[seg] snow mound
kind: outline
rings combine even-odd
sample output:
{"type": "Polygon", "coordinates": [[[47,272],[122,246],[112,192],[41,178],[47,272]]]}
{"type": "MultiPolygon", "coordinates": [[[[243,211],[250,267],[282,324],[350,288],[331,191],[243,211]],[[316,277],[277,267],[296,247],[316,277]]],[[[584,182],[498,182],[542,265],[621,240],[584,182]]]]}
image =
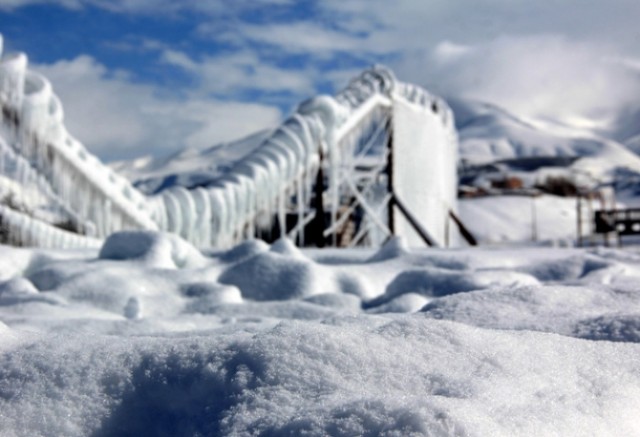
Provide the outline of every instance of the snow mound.
{"type": "Polygon", "coordinates": [[[318,305],[339,309],[346,309],[348,310],[359,311],[362,303],[358,297],[350,294],[334,293],[326,293],[324,294],[319,294],[308,297],[303,300],[318,305]]]}
{"type": "Polygon", "coordinates": [[[224,285],[213,282],[198,282],[189,284],[182,290],[187,297],[193,298],[187,305],[185,311],[193,313],[211,313],[211,308],[219,305],[230,304],[241,304],[243,301],[241,293],[237,287],[229,285],[224,285]]]}
{"type": "Polygon", "coordinates": [[[298,258],[304,258],[304,255],[302,253],[289,238],[281,238],[272,244],[270,248],[270,252],[286,256],[298,258]]]}
{"type": "Polygon", "coordinates": [[[224,284],[234,285],[240,289],[244,298],[258,301],[271,300],[281,300],[305,297],[336,290],[329,274],[323,268],[302,255],[298,250],[292,250],[288,240],[281,240],[274,244],[269,252],[261,253],[230,267],[221,274],[219,281],[224,284]]]}
{"type": "Polygon", "coordinates": [[[239,244],[222,255],[221,259],[226,262],[238,262],[246,259],[258,254],[269,250],[269,245],[261,240],[248,240],[239,244]]]}
{"type": "Polygon", "coordinates": [[[25,278],[21,277],[16,277],[12,279],[0,284],[0,299],[5,298],[11,296],[18,296],[33,295],[38,293],[38,289],[34,286],[32,282],[25,278]]]}
{"type": "Polygon", "coordinates": [[[385,261],[393,258],[397,258],[407,254],[408,252],[408,246],[406,241],[404,238],[395,236],[396,237],[392,237],[382,245],[378,251],[368,260],[372,262],[379,261],[385,261]]]}
{"type": "MultiPolygon", "coordinates": [[[[608,320],[615,323],[608,314],[636,309],[640,312],[640,295],[606,287],[588,286],[576,286],[541,285],[520,287],[498,287],[467,293],[463,296],[459,295],[452,295],[430,302],[422,310],[426,316],[436,319],[452,320],[479,327],[497,329],[535,330],[584,337],[608,320]],[[598,319],[604,315],[604,320],[598,319]]],[[[633,341],[634,336],[629,336],[626,341],[633,341]]]]}
{"type": "Polygon", "coordinates": [[[633,414],[640,406],[640,380],[636,363],[640,346],[611,343],[595,343],[530,332],[494,332],[448,322],[433,321],[420,316],[397,318],[363,316],[310,324],[291,320],[253,333],[239,332],[224,337],[166,338],[134,338],[118,343],[109,338],[52,337],[36,339],[28,346],[0,355],[0,378],[3,382],[3,428],[33,435],[287,435],[543,435],[636,435],[640,430],[633,414]]]}
{"type": "Polygon", "coordinates": [[[564,435],[639,435],[640,429],[634,414],[640,407],[640,292],[640,252],[636,249],[477,248],[470,250],[405,250],[396,242],[386,247],[387,256],[376,258],[372,251],[295,250],[284,240],[271,246],[256,242],[243,243],[230,251],[176,257],[193,249],[183,241],[170,242],[164,235],[132,232],[116,236],[102,248],[71,252],[2,249],[0,257],[0,333],[0,406],[3,435],[105,436],[110,435],[564,435]]]}
{"type": "Polygon", "coordinates": [[[388,302],[404,294],[416,294],[427,298],[447,296],[452,294],[471,291],[477,289],[483,289],[500,284],[504,284],[513,287],[531,284],[538,284],[537,280],[529,275],[515,272],[508,272],[499,270],[476,272],[453,271],[425,266],[418,270],[405,270],[395,277],[388,285],[384,294],[371,301],[367,302],[367,307],[377,306],[388,302]]]}
{"type": "Polygon", "coordinates": [[[143,260],[148,265],[159,268],[176,268],[195,267],[203,265],[204,259],[201,253],[194,247],[175,234],[161,233],[149,231],[122,231],[111,234],[106,240],[99,253],[99,258],[106,260],[143,260]]]}
{"type": "Polygon", "coordinates": [[[599,340],[623,342],[631,342],[640,343],[640,313],[631,314],[619,313],[615,313],[584,320],[578,323],[574,330],[573,335],[577,337],[593,340],[599,340]]]}
{"type": "Polygon", "coordinates": [[[374,314],[391,313],[412,313],[421,310],[430,300],[429,298],[417,293],[410,292],[408,293],[404,293],[388,301],[385,298],[384,303],[373,306],[370,304],[366,306],[370,306],[369,312],[374,314]]]}

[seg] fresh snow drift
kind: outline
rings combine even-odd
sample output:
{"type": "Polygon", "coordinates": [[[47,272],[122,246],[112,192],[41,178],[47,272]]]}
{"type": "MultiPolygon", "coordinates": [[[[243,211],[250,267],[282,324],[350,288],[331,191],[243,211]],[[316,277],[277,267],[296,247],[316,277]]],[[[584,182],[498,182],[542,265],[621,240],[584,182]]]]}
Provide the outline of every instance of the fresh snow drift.
{"type": "Polygon", "coordinates": [[[250,240],[228,251],[202,253],[176,236],[145,232],[114,233],[99,250],[57,251],[1,247],[0,256],[0,422],[4,435],[392,435],[600,435],[637,435],[640,429],[634,413],[640,406],[640,293],[640,253],[634,250],[533,248],[529,249],[411,250],[400,240],[392,240],[378,251],[300,250],[284,239],[272,245],[250,240]]]}

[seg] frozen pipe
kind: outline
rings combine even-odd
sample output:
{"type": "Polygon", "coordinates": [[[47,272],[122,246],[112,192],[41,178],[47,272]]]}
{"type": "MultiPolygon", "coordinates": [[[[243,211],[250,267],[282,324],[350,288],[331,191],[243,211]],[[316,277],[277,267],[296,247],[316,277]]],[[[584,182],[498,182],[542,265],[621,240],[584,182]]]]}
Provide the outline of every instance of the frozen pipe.
{"type": "Polygon", "coordinates": [[[304,102],[298,107],[297,112],[302,115],[312,116],[321,120],[320,124],[325,131],[321,133],[326,140],[332,140],[326,134],[336,129],[348,119],[349,115],[349,111],[345,106],[340,104],[332,96],[319,96],[304,102]]]}
{"type": "MultiPolygon", "coordinates": [[[[296,189],[298,220],[300,224],[304,218],[304,214],[307,201],[306,191],[307,179],[312,153],[308,145],[303,142],[302,137],[302,124],[299,119],[292,117],[284,125],[280,127],[280,131],[286,135],[287,144],[296,146],[292,149],[298,152],[297,159],[296,173],[292,182],[295,182],[296,189]]],[[[304,235],[302,231],[299,235],[300,244],[304,246],[304,235]]]]}
{"type": "Polygon", "coordinates": [[[392,103],[390,99],[380,94],[376,94],[371,97],[354,111],[348,121],[341,125],[338,129],[333,132],[333,138],[330,140],[335,144],[339,143],[344,138],[353,130],[361,124],[363,120],[367,118],[370,113],[378,107],[391,107],[392,103]]]}
{"type": "Polygon", "coordinates": [[[170,190],[167,190],[162,193],[163,200],[165,205],[167,221],[167,231],[174,233],[179,233],[182,227],[182,222],[181,211],[180,207],[179,202],[170,190]]]}
{"type": "Polygon", "coordinates": [[[220,241],[222,234],[227,227],[227,209],[224,197],[220,188],[207,189],[211,206],[211,244],[214,246],[219,246],[221,242],[220,241]]]}
{"type": "Polygon", "coordinates": [[[196,218],[195,216],[196,210],[193,198],[189,191],[182,187],[178,186],[171,188],[172,193],[177,201],[180,208],[181,226],[175,231],[186,240],[192,242],[193,240],[193,232],[195,225],[196,218]]]}
{"type": "Polygon", "coordinates": [[[251,218],[252,207],[254,199],[253,198],[253,191],[250,184],[250,179],[244,175],[240,174],[230,174],[227,179],[232,190],[235,196],[235,220],[234,227],[237,238],[242,238],[245,226],[251,218]]]}
{"type": "Polygon", "coordinates": [[[294,150],[297,154],[297,161],[295,167],[294,181],[297,183],[302,181],[307,171],[308,154],[306,149],[299,136],[295,132],[294,130],[286,126],[281,126],[281,131],[285,136],[287,143],[293,151],[294,150]]]}
{"type": "Polygon", "coordinates": [[[260,154],[268,158],[276,167],[276,179],[281,182],[284,178],[288,177],[290,163],[288,157],[289,152],[285,153],[281,150],[280,150],[279,146],[270,142],[260,149],[260,154]]]}
{"type": "Polygon", "coordinates": [[[252,168],[248,170],[257,175],[261,182],[258,182],[258,191],[264,195],[267,199],[271,198],[274,185],[273,184],[277,177],[276,170],[276,164],[265,155],[261,153],[257,153],[248,158],[245,164],[252,168]]]}
{"type": "Polygon", "coordinates": [[[72,233],[52,226],[46,223],[31,218],[23,214],[1,205],[0,206],[0,216],[2,216],[3,222],[11,230],[10,234],[14,236],[13,244],[18,245],[43,246],[47,245],[51,247],[54,246],[62,248],[79,247],[100,247],[102,241],[72,233]]]}
{"type": "Polygon", "coordinates": [[[266,148],[281,157],[286,163],[286,167],[281,170],[279,181],[279,192],[277,206],[277,211],[280,235],[285,235],[286,227],[286,209],[289,202],[289,196],[293,191],[295,186],[296,164],[296,158],[294,152],[280,141],[272,138],[269,141],[266,148]]]}
{"type": "Polygon", "coordinates": [[[270,184],[272,192],[270,199],[271,204],[274,205],[275,209],[281,229],[280,235],[284,235],[284,231],[282,227],[284,224],[284,200],[286,196],[286,186],[281,177],[288,171],[286,158],[271,148],[267,147],[262,147],[260,154],[264,156],[266,161],[270,164],[270,184]]]}
{"type": "Polygon", "coordinates": [[[224,213],[225,218],[224,223],[220,237],[220,243],[222,247],[230,247],[233,243],[234,226],[236,219],[236,202],[235,193],[231,187],[231,183],[227,182],[221,185],[220,189],[223,197],[224,213]]]}
{"type": "Polygon", "coordinates": [[[206,190],[200,187],[198,187],[190,191],[194,202],[196,215],[195,219],[193,239],[193,244],[199,247],[204,247],[210,244],[211,238],[211,228],[212,214],[210,197],[206,190]]]}
{"type": "Polygon", "coordinates": [[[156,195],[151,197],[147,198],[147,207],[150,212],[150,216],[153,221],[157,224],[158,230],[163,231],[168,231],[168,225],[166,207],[165,203],[163,199],[162,195],[156,195]]]}
{"type": "Polygon", "coordinates": [[[247,164],[252,171],[255,188],[255,204],[254,219],[256,227],[262,230],[267,229],[271,229],[273,211],[272,206],[276,199],[277,195],[275,190],[278,185],[277,175],[272,172],[276,167],[262,156],[256,155],[251,158],[247,164]]]}
{"type": "Polygon", "coordinates": [[[268,197],[268,175],[265,169],[251,157],[240,164],[234,171],[236,174],[245,175],[251,182],[252,200],[249,201],[256,213],[260,209],[263,203],[268,197]]]}
{"type": "MultiPolygon", "coordinates": [[[[63,146],[58,146],[54,148],[69,165],[69,173],[74,174],[77,180],[82,180],[84,187],[94,187],[97,194],[111,199],[113,208],[128,216],[130,221],[134,222],[136,228],[149,229],[154,230],[158,229],[157,225],[151,218],[149,212],[138,208],[139,203],[145,199],[130,183],[122,178],[111,173],[89,154],[80,143],[67,134],[63,146]]],[[[82,205],[74,205],[74,207],[82,207],[82,205]]]]}
{"type": "Polygon", "coordinates": [[[264,172],[264,196],[262,199],[262,208],[270,217],[273,212],[273,206],[278,196],[280,185],[276,163],[267,159],[262,155],[260,155],[255,157],[256,162],[261,166],[261,172],[264,172]]]}
{"type": "Polygon", "coordinates": [[[292,121],[299,126],[300,131],[298,133],[299,140],[305,145],[306,153],[307,161],[311,155],[318,153],[319,147],[320,146],[318,137],[312,133],[311,128],[306,118],[298,114],[294,114],[292,121]]]}
{"type": "MultiPolygon", "coordinates": [[[[274,184],[279,183],[283,176],[289,173],[287,157],[272,146],[266,145],[260,149],[256,157],[264,157],[264,160],[268,162],[271,169],[270,173],[272,176],[274,184]]],[[[279,187],[275,184],[274,186],[274,190],[279,191],[279,187]]]]}
{"type": "Polygon", "coordinates": [[[27,56],[22,53],[17,53],[5,56],[0,61],[0,102],[18,115],[22,105],[25,77],[27,69],[27,56]]]}
{"type": "Polygon", "coordinates": [[[255,176],[254,181],[256,189],[255,194],[255,200],[254,223],[261,229],[267,228],[271,223],[271,219],[264,216],[271,215],[271,204],[275,201],[275,197],[272,197],[273,189],[269,172],[267,167],[254,162],[253,164],[255,171],[255,176]]]}
{"type": "Polygon", "coordinates": [[[256,200],[255,202],[257,210],[265,210],[267,203],[271,201],[272,186],[270,184],[270,175],[267,167],[257,162],[252,162],[249,164],[253,167],[255,176],[255,190],[256,200]]]}
{"type": "Polygon", "coordinates": [[[222,248],[231,246],[233,243],[234,226],[236,222],[236,198],[234,189],[229,181],[220,181],[217,188],[222,198],[222,211],[224,218],[223,223],[221,223],[221,232],[218,238],[219,243],[222,248]]]}
{"type": "Polygon", "coordinates": [[[238,173],[237,177],[240,187],[240,194],[242,201],[242,208],[240,212],[241,216],[239,232],[239,237],[244,239],[249,235],[253,235],[253,221],[255,213],[255,185],[251,179],[244,175],[238,173]]]}
{"type": "Polygon", "coordinates": [[[272,141],[278,141],[282,144],[286,145],[285,147],[289,148],[295,155],[296,157],[295,167],[298,167],[300,163],[304,162],[305,149],[299,142],[295,141],[296,134],[288,127],[286,122],[281,125],[271,138],[272,141]]]}
{"type": "Polygon", "coordinates": [[[297,161],[296,156],[292,149],[285,144],[282,139],[271,138],[268,143],[266,147],[268,147],[272,150],[279,155],[283,157],[286,162],[286,167],[283,171],[282,177],[288,181],[293,180],[296,174],[296,169],[297,161]]]}
{"type": "MultiPolygon", "coordinates": [[[[53,150],[46,151],[41,147],[36,151],[24,150],[31,160],[35,155],[40,167],[47,171],[50,152],[60,152],[66,161],[70,162],[69,172],[82,174],[81,179],[87,179],[90,184],[95,186],[102,195],[113,199],[114,208],[120,209],[138,223],[137,227],[155,229],[156,225],[139,205],[146,201],[136,190],[130,189],[130,200],[109,188],[106,173],[92,171],[103,167],[95,160],[88,159],[90,156],[79,143],[70,138],[66,138],[66,132],[62,124],[63,116],[62,106],[51,90],[51,86],[45,78],[32,72],[25,73],[27,60],[23,54],[12,58],[5,58],[0,64],[0,88],[5,91],[1,98],[12,100],[12,96],[7,97],[7,92],[20,91],[20,98],[23,102],[20,109],[24,119],[23,131],[36,131],[40,137],[39,143],[33,143],[31,138],[23,138],[25,143],[35,146],[42,146],[42,139],[55,146],[53,150]],[[18,78],[22,75],[22,81],[18,78]]],[[[78,186],[73,186],[73,198],[83,203],[87,197],[78,193],[78,186]]],[[[85,205],[74,205],[81,210],[86,210],[85,205]]],[[[74,185],[79,182],[77,177],[74,185]]]]}
{"type": "Polygon", "coordinates": [[[301,141],[305,147],[305,157],[304,166],[305,172],[304,177],[305,179],[304,184],[310,194],[311,186],[315,177],[315,171],[312,167],[319,161],[319,152],[321,148],[321,141],[319,137],[315,135],[316,132],[312,130],[306,117],[295,114],[292,119],[298,124],[300,131],[297,136],[299,141],[301,141]]]}

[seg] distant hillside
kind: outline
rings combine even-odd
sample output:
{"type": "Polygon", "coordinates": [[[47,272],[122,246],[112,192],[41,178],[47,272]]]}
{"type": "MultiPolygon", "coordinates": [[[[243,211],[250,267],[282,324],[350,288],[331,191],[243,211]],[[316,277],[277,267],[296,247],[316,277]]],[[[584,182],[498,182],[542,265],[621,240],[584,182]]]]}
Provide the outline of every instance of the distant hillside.
{"type": "Polygon", "coordinates": [[[218,144],[207,148],[188,147],[166,158],[153,158],[149,156],[129,161],[120,161],[109,164],[115,171],[131,180],[137,188],[148,194],[154,194],[169,186],[177,185],[191,188],[197,186],[205,185],[228,170],[233,163],[248,154],[259,145],[269,132],[265,130],[231,142],[218,144]]]}
{"type": "MultiPolygon", "coordinates": [[[[482,173],[508,172],[516,174],[533,183],[546,177],[550,167],[570,175],[581,175],[597,183],[606,183],[616,181],[623,175],[640,175],[640,157],[631,150],[640,150],[640,135],[628,139],[627,144],[603,136],[603,131],[593,131],[573,126],[554,120],[528,120],[492,104],[449,97],[448,102],[454,112],[459,138],[459,153],[461,164],[469,170],[461,173],[461,178],[467,181],[482,173]]],[[[189,187],[204,185],[226,171],[237,160],[258,146],[268,132],[262,131],[248,137],[202,149],[187,148],[167,158],[162,159],[149,157],[112,163],[114,170],[130,179],[140,190],[151,194],[173,185],[189,187]]],[[[617,118],[608,131],[611,135],[617,131],[619,137],[632,133],[634,116],[630,113],[617,118]]]]}
{"type": "Polygon", "coordinates": [[[579,158],[566,160],[569,165],[578,172],[587,173],[597,179],[610,180],[619,168],[626,168],[634,172],[640,172],[640,158],[623,144],[612,139],[606,138],[595,132],[550,121],[526,120],[492,104],[454,99],[448,100],[455,114],[460,143],[460,160],[467,165],[483,165],[506,160],[513,161],[535,157],[552,157],[579,158]]]}

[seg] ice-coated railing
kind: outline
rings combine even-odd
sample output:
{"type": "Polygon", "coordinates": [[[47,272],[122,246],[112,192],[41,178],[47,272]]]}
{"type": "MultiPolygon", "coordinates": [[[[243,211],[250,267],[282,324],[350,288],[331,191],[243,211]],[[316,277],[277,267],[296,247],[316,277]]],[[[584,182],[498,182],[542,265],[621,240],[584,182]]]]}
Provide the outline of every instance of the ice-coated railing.
{"type": "MultiPolygon", "coordinates": [[[[47,79],[27,68],[27,57],[22,53],[2,56],[0,60],[0,132],[6,144],[29,164],[32,173],[37,173],[40,186],[45,180],[48,184],[44,191],[55,193],[62,209],[66,209],[69,220],[81,222],[79,228],[89,235],[101,238],[118,229],[157,229],[152,211],[148,211],[148,201],[128,181],[114,173],[86,150],[82,144],[71,136],[64,127],[62,106],[47,79]]],[[[3,172],[3,176],[11,178],[11,173],[3,172]]]]}
{"type": "Polygon", "coordinates": [[[0,149],[0,195],[22,186],[24,208],[10,211],[6,204],[0,212],[9,218],[3,222],[17,228],[25,244],[39,245],[78,246],[78,237],[68,238],[53,226],[34,225],[33,220],[45,223],[47,214],[31,213],[28,219],[18,220],[16,215],[39,206],[27,196],[27,185],[37,184],[39,195],[50,200],[49,213],[66,222],[71,228],[92,238],[90,244],[114,231],[125,229],[147,229],[173,232],[201,247],[228,247],[244,239],[269,232],[297,237],[304,244],[304,228],[315,216],[309,213],[311,203],[316,202],[320,193],[313,187],[327,184],[331,221],[327,229],[336,229],[342,185],[346,181],[353,190],[356,183],[344,177],[354,171],[357,164],[354,160],[363,138],[375,131],[379,142],[391,141],[392,100],[400,98],[438,113],[443,125],[455,135],[450,111],[445,103],[418,87],[398,82],[390,71],[383,67],[374,67],[365,71],[335,96],[319,96],[304,102],[251,153],[236,163],[229,171],[206,186],[193,189],[173,187],[148,198],[92,156],[64,127],[62,106],[46,78],[27,69],[27,56],[19,54],[0,58],[0,104],[2,108],[0,131],[5,147],[0,149]],[[4,158],[25,167],[19,172],[2,164],[4,158]],[[26,239],[25,226],[38,230],[26,239]],[[297,217],[293,230],[287,224],[292,215],[297,217]],[[320,170],[326,181],[317,178],[320,170]]]}

